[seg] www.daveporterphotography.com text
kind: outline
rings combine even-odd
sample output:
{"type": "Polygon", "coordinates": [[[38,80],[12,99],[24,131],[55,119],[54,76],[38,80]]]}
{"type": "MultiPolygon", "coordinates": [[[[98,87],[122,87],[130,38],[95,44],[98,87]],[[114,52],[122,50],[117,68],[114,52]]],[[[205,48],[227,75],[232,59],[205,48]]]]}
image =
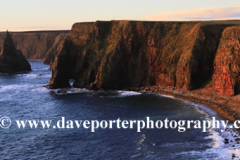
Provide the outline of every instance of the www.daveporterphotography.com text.
{"type": "MultiPolygon", "coordinates": [[[[22,129],[30,128],[33,129],[41,128],[44,129],[51,129],[49,128],[58,129],[79,129],[81,128],[90,130],[90,132],[96,132],[97,129],[134,129],[138,132],[140,132],[144,129],[176,129],[180,132],[184,132],[188,129],[200,129],[204,132],[207,132],[208,129],[220,129],[223,133],[227,128],[231,128],[240,129],[240,120],[236,120],[231,126],[228,120],[218,120],[214,117],[208,120],[170,120],[167,118],[163,120],[153,120],[149,117],[143,120],[121,120],[121,117],[114,120],[100,120],[102,121],[96,120],[68,120],[67,121],[65,117],[61,117],[54,126],[53,124],[53,120],[15,120],[14,123],[16,123],[17,128],[22,129]]],[[[12,124],[11,118],[6,117],[2,117],[0,120],[0,127],[4,129],[9,129],[12,124]]]]}

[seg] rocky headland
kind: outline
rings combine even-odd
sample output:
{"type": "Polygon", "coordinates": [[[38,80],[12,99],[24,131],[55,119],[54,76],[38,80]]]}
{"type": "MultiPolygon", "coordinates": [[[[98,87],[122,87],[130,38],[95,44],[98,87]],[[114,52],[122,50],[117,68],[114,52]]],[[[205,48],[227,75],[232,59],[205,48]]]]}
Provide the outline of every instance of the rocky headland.
{"type": "MultiPolygon", "coordinates": [[[[191,97],[190,94],[206,96],[210,98],[219,95],[226,97],[230,97],[239,94],[240,90],[240,30],[239,21],[220,21],[198,22],[149,22],[127,21],[96,21],[98,22],[78,23],[74,24],[69,34],[58,45],[55,59],[51,66],[52,76],[50,81],[49,88],[60,88],[69,87],[69,80],[74,79],[73,87],[83,88],[108,90],[109,89],[134,89],[142,87],[145,88],[156,86],[158,92],[165,92],[168,88],[168,92],[175,95],[182,93],[191,97]],[[207,95],[205,91],[210,92],[207,95]],[[201,89],[205,89],[203,93],[201,89]]],[[[240,105],[238,98],[228,100],[224,98],[228,102],[224,103],[215,101],[220,105],[233,101],[240,105]]]]}
{"type": "Polygon", "coordinates": [[[4,42],[2,46],[2,49],[0,53],[0,72],[3,73],[10,73],[26,71],[31,71],[31,67],[29,63],[22,53],[21,50],[16,50],[12,39],[9,33],[7,32],[5,37],[4,42]]]}
{"type": "MultiPolygon", "coordinates": [[[[70,33],[69,32],[69,30],[64,30],[62,31],[39,31],[19,32],[10,32],[11,35],[16,49],[21,50],[24,56],[28,59],[51,59],[46,56],[46,55],[48,51],[53,45],[56,42],[54,41],[58,41],[58,36],[66,34],[70,33]]],[[[0,32],[0,51],[3,44],[5,36],[6,36],[6,32],[0,32]]],[[[48,61],[49,63],[51,62],[49,61],[48,61]]]]}
{"type": "Polygon", "coordinates": [[[45,64],[49,64],[55,60],[55,57],[56,55],[59,51],[60,50],[62,49],[62,44],[63,46],[64,41],[68,34],[64,33],[63,33],[61,34],[60,34],[56,37],[54,42],[52,46],[47,52],[43,58],[43,63],[45,64]]]}

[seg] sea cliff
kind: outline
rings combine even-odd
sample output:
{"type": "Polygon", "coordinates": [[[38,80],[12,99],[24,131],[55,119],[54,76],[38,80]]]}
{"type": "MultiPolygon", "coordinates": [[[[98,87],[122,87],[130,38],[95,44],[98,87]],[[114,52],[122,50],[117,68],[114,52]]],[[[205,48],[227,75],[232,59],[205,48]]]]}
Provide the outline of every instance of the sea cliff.
{"type": "Polygon", "coordinates": [[[220,93],[228,95],[233,95],[238,93],[238,62],[238,56],[239,34],[236,22],[170,22],[148,22],[126,21],[96,21],[98,22],[80,23],[75,23],[72,28],[69,34],[65,37],[57,51],[57,55],[51,67],[52,75],[50,83],[50,88],[58,88],[69,87],[69,79],[74,79],[74,87],[86,87],[92,89],[122,89],[153,86],[170,86],[177,89],[190,90],[197,89],[208,85],[220,93]],[[226,70],[226,66],[233,62],[235,64],[226,70]],[[223,76],[221,73],[227,74],[222,78],[217,78],[223,76]]]}
{"type": "Polygon", "coordinates": [[[57,37],[56,37],[54,42],[51,48],[48,50],[43,58],[43,63],[45,64],[49,64],[55,60],[55,57],[56,55],[61,49],[65,39],[66,38],[68,34],[64,33],[59,34],[57,37]]]}
{"type": "MultiPolygon", "coordinates": [[[[66,34],[70,32],[68,30],[64,31],[66,30],[62,31],[39,31],[19,32],[9,32],[11,35],[16,49],[21,50],[24,56],[28,59],[42,59],[45,57],[47,60],[46,54],[48,50],[52,47],[57,37],[58,36],[62,34],[66,34]]],[[[6,36],[6,32],[0,32],[0,51],[3,44],[5,36],[6,36]]]]}

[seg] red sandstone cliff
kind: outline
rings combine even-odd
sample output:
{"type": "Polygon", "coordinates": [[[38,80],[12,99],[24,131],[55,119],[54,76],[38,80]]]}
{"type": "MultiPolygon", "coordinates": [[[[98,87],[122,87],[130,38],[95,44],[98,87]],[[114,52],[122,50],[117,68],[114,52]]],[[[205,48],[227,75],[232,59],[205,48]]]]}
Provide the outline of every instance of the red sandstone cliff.
{"type": "Polygon", "coordinates": [[[240,39],[240,26],[232,26],[234,27],[229,27],[224,30],[217,52],[214,64],[215,65],[215,69],[213,77],[215,90],[225,95],[232,95],[239,94],[240,92],[240,39]]]}
{"type": "Polygon", "coordinates": [[[200,87],[208,81],[212,77],[214,70],[214,62],[220,39],[221,43],[226,44],[221,40],[222,33],[230,28],[235,24],[229,24],[197,22],[146,22],[124,21],[118,21],[102,22],[98,21],[90,23],[77,23],[73,25],[70,33],[64,41],[61,48],[58,52],[52,67],[52,77],[50,83],[50,88],[59,88],[69,86],[68,79],[75,79],[74,87],[88,87],[94,89],[122,89],[132,87],[136,87],[156,85],[171,86],[187,90],[196,89],[200,87]]]}

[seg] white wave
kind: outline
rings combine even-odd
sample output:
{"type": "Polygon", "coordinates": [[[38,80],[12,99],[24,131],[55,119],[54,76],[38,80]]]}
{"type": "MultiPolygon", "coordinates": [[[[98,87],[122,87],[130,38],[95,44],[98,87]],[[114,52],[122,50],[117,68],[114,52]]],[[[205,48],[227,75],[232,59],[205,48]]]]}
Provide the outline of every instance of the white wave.
{"type": "Polygon", "coordinates": [[[2,92],[12,90],[19,90],[33,87],[33,85],[21,85],[13,84],[15,85],[11,85],[1,86],[0,91],[2,92]]]}
{"type": "Polygon", "coordinates": [[[119,91],[117,92],[121,94],[118,96],[122,97],[131,96],[141,95],[142,93],[134,91],[119,91]]]}
{"type": "Polygon", "coordinates": [[[230,160],[233,154],[236,156],[236,159],[239,159],[240,155],[240,149],[237,149],[229,147],[227,148],[223,147],[221,143],[218,142],[222,140],[221,136],[215,135],[212,136],[216,139],[215,140],[212,145],[211,143],[210,146],[213,147],[204,151],[197,151],[181,152],[181,154],[185,154],[190,156],[191,155],[195,157],[201,157],[197,159],[203,160],[208,159],[217,160],[228,159],[230,160]],[[210,158],[211,155],[214,155],[214,157],[210,158]]]}
{"type": "Polygon", "coordinates": [[[22,74],[22,76],[29,77],[33,77],[33,78],[37,77],[37,74],[22,74]]]}
{"type": "MultiPolygon", "coordinates": [[[[240,145],[235,142],[233,135],[232,137],[232,132],[235,132],[231,130],[224,132],[224,135],[223,135],[216,131],[212,129],[211,129],[207,132],[209,132],[209,136],[208,136],[204,139],[212,139],[212,143],[211,141],[208,145],[210,148],[205,150],[198,151],[194,150],[191,151],[181,152],[181,155],[188,155],[188,157],[195,157],[196,159],[203,160],[209,159],[210,160],[217,160],[228,159],[230,160],[233,154],[236,156],[235,159],[239,159],[240,157],[240,145]],[[224,142],[225,138],[228,139],[229,139],[229,144],[225,144],[224,142]]],[[[167,147],[176,145],[178,143],[172,143],[163,145],[161,146],[167,147]]],[[[236,131],[235,134],[238,134],[236,131]]]]}
{"type": "Polygon", "coordinates": [[[26,74],[23,76],[27,77],[31,77],[33,78],[40,77],[51,77],[51,74],[26,74]]]}
{"type": "Polygon", "coordinates": [[[69,90],[67,90],[67,94],[71,94],[80,93],[85,93],[94,92],[85,88],[72,88],[69,90]]]}
{"type": "Polygon", "coordinates": [[[14,85],[10,85],[0,86],[0,92],[13,91],[17,92],[22,91],[28,91],[26,90],[33,91],[39,91],[43,89],[43,84],[39,84],[29,85],[25,84],[21,85],[17,84],[12,84],[14,85]]]}
{"type": "MultiPolygon", "coordinates": [[[[220,122],[220,128],[218,129],[212,129],[212,128],[208,130],[209,134],[209,136],[205,138],[214,140],[209,145],[211,148],[203,152],[193,151],[187,152],[184,154],[196,155],[201,157],[202,156],[206,155],[207,156],[201,159],[205,159],[208,158],[207,155],[218,155],[214,157],[220,157],[217,159],[231,159],[232,154],[236,154],[235,155],[238,160],[240,157],[240,149],[240,144],[237,144],[237,143],[234,138],[234,135],[237,135],[239,138],[239,133],[233,130],[234,129],[229,129],[229,128],[223,132],[220,131],[224,128],[220,122]],[[224,143],[226,137],[227,140],[228,138],[229,143],[227,144],[224,143]]],[[[213,120],[210,118],[215,117],[216,119],[217,120],[222,120],[222,119],[218,114],[217,112],[210,108],[204,105],[196,104],[196,103],[185,100],[183,101],[193,106],[194,107],[196,111],[206,116],[205,118],[208,120],[213,120]]]]}
{"type": "Polygon", "coordinates": [[[51,68],[49,67],[47,68],[39,68],[41,69],[37,68],[31,70],[35,71],[39,71],[48,70],[51,68]]]}
{"type": "Polygon", "coordinates": [[[86,89],[87,88],[65,88],[61,89],[51,89],[51,91],[52,91],[59,95],[73,94],[84,93],[90,93],[94,92],[94,91],[86,89]]]}
{"type": "Polygon", "coordinates": [[[83,93],[87,93],[93,95],[99,95],[100,98],[113,98],[120,97],[135,96],[140,95],[143,93],[132,91],[97,91],[89,90],[85,88],[64,88],[66,89],[62,88],[64,89],[51,89],[51,91],[52,91],[59,95],[74,94],[83,93]]]}
{"type": "Polygon", "coordinates": [[[176,99],[175,97],[168,95],[166,95],[158,93],[158,95],[162,96],[163,97],[169,98],[176,99]]]}
{"type": "MultiPolygon", "coordinates": [[[[236,156],[236,160],[240,158],[240,144],[237,143],[233,135],[237,135],[237,137],[239,137],[239,133],[230,129],[229,129],[224,132],[220,132],[222,128],[224,127],[220,125],[220,129],[210,129],[208,130],[209,134],[209,136],[205,138],[208,139],[212,139],[212,141],[209,145],[211,148],[204,151],[196,151],[182,152],[182,154],[186,154],[191,155],[195,157],[203,157],[198,159],[231,159],[231,158],[233,154],[236,156]],[[228,138],[229,143],[227,144],[224,143],[226,137],[227,140],[228,138]],[[213,158],[207,157],[210,155],[217,155],[213,158]]],[[[210,108],[204,105],[197,104],[193,102],[185,100],[181,100],[181,101],[194,107],[196,111],[200,113],[205,116],[206,119],[211,120],[211,117],[216,117],[217,120],[222,120],[222,119],[218,114],[217,112],[210,108]]],[[[161,96],[169,98],[173,98],[175,97],[159,94],[161,96]]]]}
{"type": "Polygon", "coordinates": [[[51,74],[19,74],[16,76],[21,76],[29,78],[43,77],[51,77],[51,74]]]}

